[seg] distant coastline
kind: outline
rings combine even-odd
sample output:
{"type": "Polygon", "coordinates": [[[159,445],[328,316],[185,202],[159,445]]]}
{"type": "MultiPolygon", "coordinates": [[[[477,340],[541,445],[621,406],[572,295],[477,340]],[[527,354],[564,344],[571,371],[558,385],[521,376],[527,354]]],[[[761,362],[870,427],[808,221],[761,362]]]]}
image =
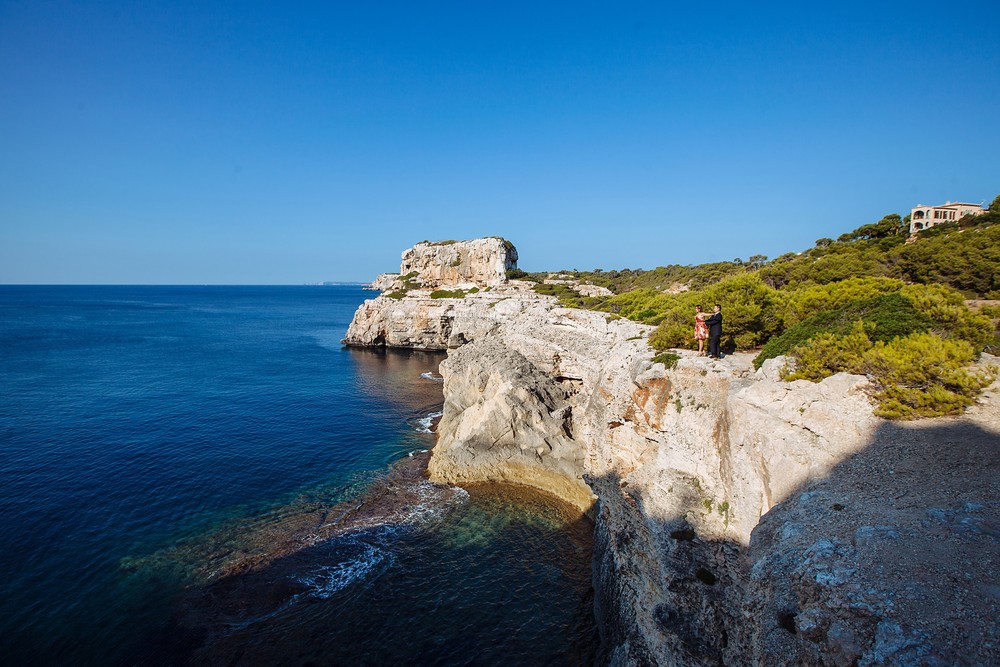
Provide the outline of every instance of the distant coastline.
{"type": "Polygon", "coordinates": [[[337,281],[325,281],[321,282],[304,283],[305,286],[364,286],[368,284],[364,282],[355,282],[349,281],[345,282],[337,281]]]}

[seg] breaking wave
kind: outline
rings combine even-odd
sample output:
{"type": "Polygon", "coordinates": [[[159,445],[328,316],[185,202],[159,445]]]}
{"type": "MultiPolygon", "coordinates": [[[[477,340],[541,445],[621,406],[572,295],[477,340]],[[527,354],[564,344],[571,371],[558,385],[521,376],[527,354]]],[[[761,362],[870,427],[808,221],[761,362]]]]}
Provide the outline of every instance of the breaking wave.
{"type": "Polygon", "coordinates": [[[439,411],[430,413],[422,417],[415,419],[412,423],[416,431],[422,433],[432,433],[433,431],[432,427],[434,423],[434,420],[443,416],[443,412],[439,411]]]}
{"type": "Polygon", "coordinates": [[[319,599],[326,599],[356,583],[370,581],[381,575],[392,565],[393,555],[389,552],[369,543],[353,540],[344,540],[343,546],[354,547],[355,553],[343,561],[328,565],[322,565],[295,579],[306,587],[308,596],[319,599]]]}

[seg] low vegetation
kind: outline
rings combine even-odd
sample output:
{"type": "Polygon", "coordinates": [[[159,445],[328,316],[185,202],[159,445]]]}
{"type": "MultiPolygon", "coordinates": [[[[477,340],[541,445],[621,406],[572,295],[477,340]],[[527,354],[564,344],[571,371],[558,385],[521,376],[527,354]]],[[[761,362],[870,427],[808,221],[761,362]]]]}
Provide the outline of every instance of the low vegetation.
{"type": "Polygon", "coordinates": [[[723,350],[760,350],[754,364],[782,355],[792,358],[786,378],[817,381],[841,370],[869,376],[880,416],[903,419],[958,413],[996,376],[996,369],[976,370],[971,367],[982,351],[1000,353],[1000,305],[986,304],[975,312],[966,305],[966,299],[1000,300],[1000,195],[986,213],[924,230],[908,243],[908,220],[892,214],[833,239],[818,239],[812,249],[770,260],[762,255],[711,264],[608,271],[563,271],[564,277],[609,288],[614,294],[604,298],[581,296],[567,284],[536,284],[535,292],[556,296],[563,305],[598,310],[658,327],[648,339],[656,352],[694,347],[692,320],[696,304],[710,312],[713,304],[723,305],[724,323],[723,350]]]}
{"type": "Polygon", "coordinates": [[[977,393],[996,379],[996,368],[980,370],[969,367],[977,356],[974,346],[966,340],[946,339],[934,333],[921,333],[897,337],[887,341],[873,341],[868,336],[863,322],[859,319],[848,334],[821,333],[793,351],[796,362],[794,369],[786,369],[783,378],[788,380],[803,379],[817,381],[841,371],[867,375],[873,383],[873,393],[878,402],[875,414],[892,419],[908,419],[958,413],[971,404],[977,393]]]}
{"type": "Polygon", "coordinates": [[[538,277],[536,274],[532,274],[517,268],[516,268],[506,270],[506,276],[508,280],[526,280],[536,282],[541,282],[542,278],[538,277]]]}
{"type": "Polygon", "coordinates": [[[655,363],[660,363],[664,364],[666,368],[672,368],[676,365],[681,356],[673,352],[668,351],[659,354],[653,357],[652,362],[655,363]]]}
{"type": "Polygon", "coordinates": [[[474,287],[468,290],[435,290],[430,293],[430,298],[435,299],[452,298],[456,298],[458,299],[463,298],[469,294],[476,293],[480,291],[479,289],[474,287]]]}

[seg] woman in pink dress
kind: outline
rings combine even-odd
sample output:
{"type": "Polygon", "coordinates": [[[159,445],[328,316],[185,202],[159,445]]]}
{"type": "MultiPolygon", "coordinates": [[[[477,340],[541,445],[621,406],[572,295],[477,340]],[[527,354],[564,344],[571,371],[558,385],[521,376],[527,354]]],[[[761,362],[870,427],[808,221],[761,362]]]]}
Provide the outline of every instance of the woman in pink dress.
{"type": "Polygon", "coordinates": [[[694,337],[698,344],[698,349],[700,357],[705,355],[704,346],[709,334],[708,328],[705,322],[706,316],[703,312],[701,305],[697,305],[695,318],[694,337]]]}

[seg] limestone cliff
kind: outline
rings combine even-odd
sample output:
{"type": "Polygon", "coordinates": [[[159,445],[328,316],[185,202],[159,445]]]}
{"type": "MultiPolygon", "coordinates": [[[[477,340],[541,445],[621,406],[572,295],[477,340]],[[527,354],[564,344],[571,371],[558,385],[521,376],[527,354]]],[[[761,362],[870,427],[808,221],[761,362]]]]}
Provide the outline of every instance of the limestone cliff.
{"type": "Polygon", "coordinates": [[[482,336],[524,303],[543,299],[532,291],[530,283],[507,280],[506,271],[516,267],[517,251],[508,240],[492,237],[467,241],[421,242],[403,252],[400,274],[382,274],[368,287],[384,292],[379,297],[365,301],[355,314],[343,342],[348,345],[364,347],[386,347],[439,350],[482,336]],[[444,290],[453,296],[432,297],[436,290],[444,290]]]}
{"type": "Polygon", "coordinates": [[[654,363],[646,339],[652,328],[623,320],[608,321],[604,314],[561,308],[550,298],[512,289],[461,318],[456,303],[446,326],[434,324],[427,300],[405,298],[396,306],[384,297],[362,306],[353,326],[376,322],[383,344],[452,339],[453,348],[443,365],[445,407],[429,468],[433,479],[448,482],[489,480],[516,481],[551,491],[585,508],[596,499],[595,603],[607,664],[835,664],[839,665],[996,663],[1000,657],[1000,637],[994,619],[1000,615],[1000,598],[990,577],[1000,558],[998,431],[1000,408],[996,385],[969,416],[901,427],[873,417],[863,377],[841,374],[818,383],[780,381],[778,359],[753,372],[749,355],[734,355],[718,362],[684,353],[673,369],[654,363]]]}
{"type": "Polygon", "coordinates": [[[480,341],[454,351],[441,366],[446,385],[443,425],[438,428],[439,440],[429,466],[432,478],[452,482],[491,480],[525,484],[548,490],[586,510],[592,503],[592,493],[582,477],[585,451],[572,439],[572,413],[566,390],[556,379],[507,346],[499,336],[487,336],[480,341]]]}
{"type": "Polygon", "coordinates": [[[457,286],[469,284],[485,287],[506,283],[506,271],[517,267],[517,251],[509,241],[496,237],[465,241],[422,242],[403,252],[401,259],[400,275],[404,276],[414,274],[416,281],[426,286],[457,286]]]}

